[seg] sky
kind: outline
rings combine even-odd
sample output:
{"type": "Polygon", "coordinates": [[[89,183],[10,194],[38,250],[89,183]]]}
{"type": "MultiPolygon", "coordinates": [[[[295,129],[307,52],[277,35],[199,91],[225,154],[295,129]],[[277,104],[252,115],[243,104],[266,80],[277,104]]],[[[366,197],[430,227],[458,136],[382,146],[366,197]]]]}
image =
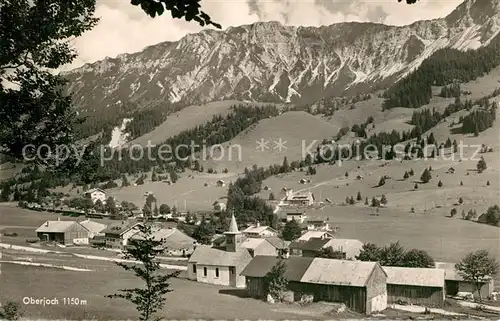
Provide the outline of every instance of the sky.
{"type": "MultiPolygon", "coordinates": [[[[224,30],[228,27],[249,24],[259,21],[278,21],[286,25],[303,26],[318,26],[350,21],[367,22],[374,22],[395,25],[406,25],[418,20],[423,20],[444,17],[460,4],[464,0],[420,0],[417,4],[407,5],[404,0],[400,3],[395,0],[203,0],[201,3],[203,11],[210,15],[213,21],[221,24],[224,30]]],[[[183,20],[171,18],[170,13],[166,12],[160,17],[152,18],[148,16],[138,7],[131,5],[129,0],[98,0],[95,15],[100,18],[99,24],[79,38],[74,41],[74,45],[79,55],[72,64],[62,69],[66,70],[109,57],[115,57],[121,53],[129,53],[141,51],[144,47],[166,41],[174,41],[178,40],[187,34],[199,32],[203,29],[195,22],[188,23],[183,20]]]]}

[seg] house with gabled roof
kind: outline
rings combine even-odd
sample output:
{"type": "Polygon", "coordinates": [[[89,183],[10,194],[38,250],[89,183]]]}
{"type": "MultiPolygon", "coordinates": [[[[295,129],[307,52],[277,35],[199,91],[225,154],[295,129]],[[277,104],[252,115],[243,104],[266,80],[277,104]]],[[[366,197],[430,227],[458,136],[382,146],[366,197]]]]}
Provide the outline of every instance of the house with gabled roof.
{"type": "Polygon", "coordinates": [[[81,244],[89,244],[89,230],[76,221],[66,221],[58,219],[57,221],[47,221],[34,231],[37,233],[37,237],[42,241],[49,242],[54,242],[59,243],[64,245],[81,244]]]}
{"type": "Polygon", "coordinates": [[[103,233],[105,238],[105,246],[109,248],[122,248],[128,245],[128,242],[131,237],[139,231],[139,227],[143,224],[139,222],[133,222],[121,221],[121,222],[109,225],[100,233],[103,233]]]}
{"type": "Polygon", "coordinates": [[[429,307],[443,307],[445,299],[445,273],[444,269],[428,268],[393,267],[385,266],[383,268],[387,275],[387,293],[388,303],[396,303],[401,302],[429,307]]]}
{"type": "MultiPolygon", "coordinates": [[[[475,297],[479,295],[475,285],[471,282],[464,280],[459,274],[455,268],[455,264],[450,262],[435,262],[435,267],[441,269],[445,269],[445,294],[454,296],[461,292],[465,292],[472,293],[475,297]]],[[[480,285],[480,293],[483,298],[490,296],[494,290],[494,279],[491,277],[486,277],[480,285]]]]}
{"type": "Polygon", "coordinates": [[[89,231],[89,238],[93,238],[98,235],[105,235],[101,232],[108,226],[105,224],[100,223],[90,220],[91,219],[88,219],[78,222],[89,231]]]}
{"type": "Polygon", "coordinates": [[[307,231],[299,237],[297,241],[301,242],[305,242],[312,238],[329,239],[333,238],[334,237],[333,233],[326,231],[307,231]]]}
{"type": "MultiPolygon", "coordinates": [[[[291,256],[292,257],[283,260],[286,268],[285,277],[288,281],[288,290],[292,292],[295,300],[300,300],[303,295],[311,296],[317,301],[343,302],[349,309],[359,313],[370,314],[385,310],[387,306],[387,296],[386,283],[387,275],[381,266],[376,262],[367,262],[291,256]]],[[[246,279],[246,286],[249,297],[265,298],[265,276],[280,259],[263,256],[256,256],[241,273],[246,279]]]]}
{"type": "Polygon", "coordinates": [[[93,188],[84,192],[82,196],[91,198],[92,202],[95,203],[99,200],[104,204],[106,202],[107,194],[105,191],[99,188],[93,188]]]}
{"type": "Polygon", "coordinates": [[[240,275],[241,272],[252,259],[250,252],[243,245],[245,238],[243,234],[239,230],[233,213],[228,231],[224,233],[224,241],[223,248],[212,247],[205,245],[198,245],[189,259],[187,273],[188,279],[195,280],[199,282],[242,288],[245,288],[245,277],[240,275]]]}
{"type": "Polygon", "coordinates": [[[269,226],[263,226],[259,223],[256,224],[248,227],[244,230],[241,232],[247,237],[252,238],[273,237],[274,237],[278,235],[278,231],[269,226]]]}

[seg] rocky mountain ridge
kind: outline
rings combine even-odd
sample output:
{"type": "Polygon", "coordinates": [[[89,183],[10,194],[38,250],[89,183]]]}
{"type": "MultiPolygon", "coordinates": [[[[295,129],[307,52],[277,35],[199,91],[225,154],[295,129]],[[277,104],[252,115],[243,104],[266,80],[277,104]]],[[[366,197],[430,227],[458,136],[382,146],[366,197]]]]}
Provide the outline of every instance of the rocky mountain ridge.
{"type": "Polygon", "coordinates": [[[262,22],[236,27],[231,27],[224,31],[209,30],[187,35],[177,42],[166,42],[151,46],[138,53],[124,54],[86,65],[66,73],[77,106],[87,111],[127,102],[132,102],[141,106],[153,106],[173,104],[187,105],[226,99],[274,102],[313,102],[325,96],[339,95],[349,89],[365,87],[372,88],[382,83],[399,79],[418,67],[424,60],[437,50],[448,47],[461,50],[474,49],[487,45],[500,30],[500,0],[466,0],[445,18],[416,22],[407,26],[390,26],[372,23],[341,23],[319,27],[300,27],[284,26],[277,22],[262,22]]]}

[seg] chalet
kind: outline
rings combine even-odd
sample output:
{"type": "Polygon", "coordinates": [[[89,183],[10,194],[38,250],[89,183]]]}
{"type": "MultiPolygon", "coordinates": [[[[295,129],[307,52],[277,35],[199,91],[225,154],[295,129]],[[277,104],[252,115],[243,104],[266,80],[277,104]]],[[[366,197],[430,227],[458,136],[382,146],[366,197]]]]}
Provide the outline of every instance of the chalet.
{"type": "MultiPolygon", "coordinates": [[[[464,280],[457,272],[455,268],[455,264],[447,262],[436,262],[436,268],[444,269],[445,273],[445,294],[454,296],[461,292],[467,292],[471,293],[475,296],[479,295],[475,285],[471,282],[464,280]]],[[[493,278],[489,277],[483,281],[480,287],[480,293],[483,298],[490,296],[494,289],[494,282],[493,278]]]]}
{"type": "Polygon", "coordinates": [[[309,240],[304,242],[298,241],[290,244],[290,254],[307,257],[315,257],[319,256],[322,250],[330,248],[339,254],[339,259],[343,259],[354,260],[359,254],[362,248],[363,244],[361,241],[353,239],[320,238],[310,238],[309,240]]]}
{"type": "Polygon", "coordinates": [[[450,167],[447,171],[447,173],[452,174],[456,173],[455,172],[455,169],[452,167],[450,167]]]}
{"type": "Polygon", "coordinates": [[[127,245],[130,237],[135,234],[139,231],[138,227],[142,224],[137,222],[131,223],[127,223],[129,222],[121,221],[123,222],[110,225],[100,233],[104,233],[105,237],[105,246],[109,248],[122,248],[127,245]]]}
{"type": "Polygon", "coordinates": [[[93,221],[89,219],[81,221],[79,223],[86,228],[89,232],[89,238],[91,239],[98,235],[101,236],[105,235],[101,232],[107,227],[107,225],[93,221]]]}
{"type": "Polygon", "coordinates": [[[303,224],[305,220],[307,217],[306,213],[303,211],[296,210],[294,211],[287,211],[286,216],[286,221],[288,222],[294,220],[300,224],[303,224]]]}
{"type": "Polygon", "coordinates": [[[310,206],[314,204],[314,195],[310,192],[306,193],[298,193],[287,196],[286,201],[289,204],[293,206],[310,206]]]}
{"type": "Polygon", "coordinates": [[[58,220],[56,221],[47,221],[41,225],[38,229],[36,229],[37,236],[41,241],[54,242],[59,243],[64,245],[81,244],[88,244],[90,231],[76,221],[64,221],[58,220]]]}
{"type": "Polygon", "coordinates": [[[226,184],[224,180],[219,179],[216,183],[217,187],[224,187],[226,184]]]}
{"type": "Polygon", "coordinates": [[[307,241],[312,238],[328,239],[332,239],[334,237],[332,233],[327,231],[307,231],[298,238],[299,243],[300,242],[304,242],[307,241]]]}
{"type": "Polygon", "coordinates": [[[92,202],[95,203],[99,200],[104,204],[106,201],[107,195],[105,191],[99,188],[93,188],[83,193],[84,196],[87,197],[91,198],[92,202]]]}
{"type": "Polygon", "coordinates": [[[307,226],[307,230],[312,230],[327,231],[331,230],[330,226],[328,222],[324,220],[312,219],[308,219],[306,222],[307,226]]]}
{"type": "Polygon", "coordinates": [[[302,184],[310,183],[312,181],[309,179],[305,179],[303,178],[299,180],[299,183],[302,184]]]}
{"type": "Polygon", "coordinates": [[[244,230],[242,232],[246,237],[251,238],[257,238],[274,237],[278,235],[278,231],[268,226],[261,226],[259,222],[255,225],[251,226],[248,227],[244,230]]]}
{"type": "Polygon", "coordinates": [[[188,279],[195,280],[199,282],[243,288],[245,287],[245,277],[239,274],[252,259],[250,252],[242,246],[244,240],[244,236],[238,229],[234,214],[228,231],[224,233],[224,248],[219,248],[202,245],[197,246],[188,261],[188,268],[187,275],[188,279]]]}
{"type": "Polygon", "coordinates": [[[411,304],[429,307],[443,307],[445,298],[445,273],[444,269],[426,268],[388,267],[384,266],[383,268],[387,275],[387,297],[388,303],[394,303],[403,302],[406,304],[411,304]]]}
{"type": "Polygon", "coordinates": [[[359,175],[357,175],[356,178],[358,180],[363,180],[363,176],[359,175]]]}
{"type": "Polygon", "coordinates": [[[329,241],[329,239],[312,238],[304,242],[296,241],[298,242],[292,242],[289,247],[291,255],[295,256],[312,257],[316,257],[324,247],[329,241]]]}
{"type": "MultiPolygon", "coordinates": [[[[152,236],[154,240],[158,241],[162,240],[162,245],[166,251],[166,254],[170,255],[181,256],[191,254],[194,250],[196,244],[196,240],[189,236],[184,233],[176,228],[167,228],[155,227],[152,232],[152,236]]],[[[144,236],[141,232],[137,232],[129,238],[130,240],[139,241],[144,240],[144,236]]]]}
{"type": "MultiPolygon", "coordinates": [[[[387,275],[381,266],[375,262],[366,262],[292,256],[284,261],[286,269],[285,277],[288,281],[287,288],[292,294],[294,300],[298,301],[305,295],[312,297],[314,301],[342,302],[351,310],[359,313],[370,314],[387,309],[387,296],[386,283],[387,275]],[[336,271],[330,274],[329,271],[336,271]]],[[[267,256],[256,256],[240,274],[246,278],[246,286],[248,295],[255,298],[265,298],[265,276],[277,262],[278,258],[267,256]]]]}
{"type": "Polygon", "coordinates": [[[252,257],[259,256],[268,256],[277,257],[280,255],[280,251],[273,243],[269,241],[265,238],[246,238],[242,243],[242,248],[246,248],[252,257]]]}

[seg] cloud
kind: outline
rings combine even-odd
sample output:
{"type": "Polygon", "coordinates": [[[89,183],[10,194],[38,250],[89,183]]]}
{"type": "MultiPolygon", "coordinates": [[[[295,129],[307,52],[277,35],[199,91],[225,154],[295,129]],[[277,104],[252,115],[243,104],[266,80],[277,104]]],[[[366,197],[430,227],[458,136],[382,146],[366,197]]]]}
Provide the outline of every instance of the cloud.
{"type": "MultiPolygon", "coordinates": [[[[396,25],[402,25],[411,23],[417,20],[430,19],[444,16],[451,12],[462,0],[422,0],[418,3],[410,6],[393,0],[235,0],[203,0],[202,5],[203,10],[211,16],[213,20],[221,24],[224,28],[253,23],[259,21],[278,21],[285,24],[292,25],[317,26],[349,21],[370,22],[377,22],[396,25]]],[[[137,52],[150,45],[165,41],[175,41],[187,34],[201,31],[202,27],[193,22],[189,23],[179,19],[172,19],[168,11],[162,16],[154,18],[148,17],[139,7],[133,6],[126,0],[97,0],[96,16],[101,18],[99,24],[92,30],[75,40],[74,44],[80,56],[69,66],[65,66],[65,70],[108,57],[114,57],[121,53],[129,52],[137,52]]]]}

